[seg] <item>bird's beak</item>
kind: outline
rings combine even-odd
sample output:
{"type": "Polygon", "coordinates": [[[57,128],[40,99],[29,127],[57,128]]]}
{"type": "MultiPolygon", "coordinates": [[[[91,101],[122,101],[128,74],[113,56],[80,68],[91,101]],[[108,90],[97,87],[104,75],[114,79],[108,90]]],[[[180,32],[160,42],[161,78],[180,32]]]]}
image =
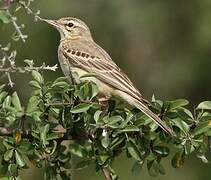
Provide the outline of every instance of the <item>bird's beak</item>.
{"type": "Polygon", "coordinates": [[[60,26],[60,24],[55,20],[41,19],[42,21],[46,22],[51,25],[57,28],[61,27],[60,26]]]}

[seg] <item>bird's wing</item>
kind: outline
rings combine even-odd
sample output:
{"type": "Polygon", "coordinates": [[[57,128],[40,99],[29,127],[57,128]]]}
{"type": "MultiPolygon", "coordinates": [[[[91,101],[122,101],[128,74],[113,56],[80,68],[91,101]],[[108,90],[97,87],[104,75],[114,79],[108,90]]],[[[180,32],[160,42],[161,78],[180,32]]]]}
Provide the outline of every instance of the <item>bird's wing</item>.
{"type": "Polygon", "coordinates": [[[133,84],[130,80],[125,73],[123,73],[119,67],[112,61],[104,60],[96,56],[94,56],[85,52],[82,52],[78,50],[67,48],[62,50],[62,52],[66,59],[72,64],[76,67],[80,68],[86,71],[92,75],[93,76],[95,76],[103,82],[113,87],[114,88],[124,92],[141,102],[146,103],[148,103],[148,101],[144,99],[137,89],[135,88],[133,84]]]}
{"type": "Polygon", "coordinates": [[[76,67],[80,68],[89,73],[90,73],[90,76],[94,76],[103,82],[109,85],[115,89],[125,93],[133,98],[134,98],[134,102],[132,104],[142,111],[145,114],[149,117],[163,129],[163,130],[172,135],[174,135],[173,131],[155,114],[147,107],[146,103],[148,103],[149,102],[142,97],[142,96],[129,79],[113,61],[107,60],[102,59],[96,56],[91,55],[85,52],[78,51],[69,49],[63,49],[62,53],[69,62],[71,64],[76,67]]]}

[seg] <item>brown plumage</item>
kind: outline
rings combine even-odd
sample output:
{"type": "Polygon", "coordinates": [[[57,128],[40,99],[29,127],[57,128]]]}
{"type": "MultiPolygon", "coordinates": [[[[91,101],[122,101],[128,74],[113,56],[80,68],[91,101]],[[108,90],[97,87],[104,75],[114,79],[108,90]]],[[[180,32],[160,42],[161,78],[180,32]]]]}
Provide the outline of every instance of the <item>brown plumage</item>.
{"type": "Polygon", "coordinates": [[[148,116],[166,132],[172,135],[173,133],[171,129],[155,114],[148,108],[147,104],[147,100],[144,99],[138,90],[133,84],[128,77],[112,60],[105,50],[103,50],[100,46],[96,44],[92,38],[90,31],[87,25],[82,21],[78,19],[74,18],[62,18],[58,20],[43,20],[54,26],[60,32],[61,38],[58,53],[60,64],[64,73],[69,79],[73,78],[77,83],[86,80],[92,81],[96,83],[100,91],[105,97],[110,98],[112,95],[120,97],[131,105],[141,110],[144,114],[148,116]]]}

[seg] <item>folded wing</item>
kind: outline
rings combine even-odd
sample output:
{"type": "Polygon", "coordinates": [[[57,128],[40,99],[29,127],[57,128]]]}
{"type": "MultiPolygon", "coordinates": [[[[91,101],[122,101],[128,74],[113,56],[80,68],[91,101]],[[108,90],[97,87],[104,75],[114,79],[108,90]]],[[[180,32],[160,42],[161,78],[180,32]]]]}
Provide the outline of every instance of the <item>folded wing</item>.
{"type": "Polygon", "coordinates": [[[76,67],[80,68],[97,77],[98,79],[114,88],[124,92],[130,95],[134,98],[144,103],[147,103],[147,99],[146,101],[139,92],[134,86],[133,84],[124,72],[122,72],[120,68],[112,61],[102,60],[101,58],[87,54],[86,52],[81,52],[74,49],[74,50],[67,49],[63,51],[63,54],[69,61],[72,64],[76,67]]]}

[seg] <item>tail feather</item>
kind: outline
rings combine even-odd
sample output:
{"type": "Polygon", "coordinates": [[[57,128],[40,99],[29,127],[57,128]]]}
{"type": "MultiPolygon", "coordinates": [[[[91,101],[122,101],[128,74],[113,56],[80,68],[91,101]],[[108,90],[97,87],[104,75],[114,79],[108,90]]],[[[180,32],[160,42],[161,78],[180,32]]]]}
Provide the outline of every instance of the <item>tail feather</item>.
{"type": "Polygon", "coordinates": [[[134,105],[140,110],[147,116],[150,118],[159,126],[167,133],[173,136],[174,136],[174,132],[168,127],[167,126],[160,118],[149,109],[146,105],[139,101],[136,101],[134,105]]]}

